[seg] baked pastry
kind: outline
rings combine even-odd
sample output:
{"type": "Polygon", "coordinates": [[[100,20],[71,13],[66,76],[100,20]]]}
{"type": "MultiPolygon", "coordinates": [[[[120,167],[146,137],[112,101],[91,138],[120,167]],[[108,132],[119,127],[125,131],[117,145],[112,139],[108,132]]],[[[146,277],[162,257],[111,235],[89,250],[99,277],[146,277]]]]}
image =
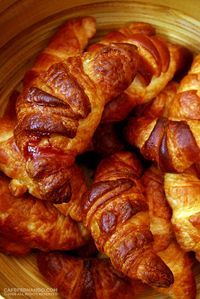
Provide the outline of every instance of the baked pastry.
{"type": "Polygon", "coordinates": [[[90,299],[112,299],[116,298],[121,299],[131,299],[143,289],[142,284],[138,281],[131,280],[126,277],[114,269],[107,258],[102,259],[96,258],[77,258],[59,253],[42,253],[38,255],[38,266],[41,273],[51,286],[57,289],[62,298],[79,299],[85,298],[90,299]]]}
{"type": "Polygon", "coordinates": [[[173,231],[171,221],[172,212],[168,202],[167,201],[164,191],[164,175],[156,166],[150,166],[144,173],[142,177],[142,184],[143,182],[145,196],[147,200],[149,209],[149,213],[150,229],[153,235],[154,240],[153,245],[155,252],[159,252],[166,249],[173,239],[173,231]]]}
{"type": "Polygon", "coordinates": [[[199,77],[200,55],[197,55],[194,59],[193,63],[189,72],[182,80],[173,101],[170,106],[168,117],[149,118],[145,116],[131,119],[126,129],[126,135],[128,142],[138,147],[145,158],[156,162],[163,171],[170,172],[182,172],[194,164],[198,163],[200,158],[199,141],[199,104],[199,98],[198,94],[199,90],[199,77]]]}
{"type": "Polygon", "coordinates": [[[194,262],[192,258],[189,253],[182,250],[175,240],[173,240],[166,249],[157,253],[171,270],[173,274],[174,278],[174,283],[168,288],[158,288],[156,289],[159,293],[164,294],[174,299],[196,299],[196,284],[194,274],[192,268],[194,262]]]}
{"type": "Polygon", "coordinates": [[[196,174],[194,169],[192,169],[186,173],[177,174],[173,173],[166,173],[164,181],[165,194],[173,212],[172,217],[172,222],[177,241],[180,245],[183,250],[188,251],[194,251],[197,255],[198,260],[200,248],[199,243],[200,238],[199,221],[199,216],[200,212],[199,205],[200,185],[200,181],[196,174]]]}
{"type": "Polygon", "coordinates": [[[77,56],[81,55],[83,51],[86,47],[89,40],[95,35],[96,31],[96,21],[94,17],[88,16],[83,16],[79,17],[73,18],[67,20],[64,24],[60,26],[47,46],[38,56],[31,69],[25,74],[24,81],[24,85],[28,84],[38,76],[38,73],[46,71],[50,68],[53,64],[58,63],[65,61],[68,57],[77,56]]]}
{"type": "MultiPolygon", "coordinates": [[[[99,42],[102,44],[108,44],[114,42],[126,43],[136,45],[140,60],[140,61],[136,77],[126,91],[121,94],[106,105],[102,117],[102,122],[107,122],[120,121],[126,118],[130,112],[136,105],[145,103],[151,100],[159,94],[171,79],[191,62],[192,56],[188,49],[187,49],[182,46],[174,44],[156,34],[155,28],[151,24],[133,22],[119,29],[109,33],[99,42]]],[[[95,45],[90,48],[95,48],[95,45]]]]}
{"type": "Polygon", "coordinates": [[[142,186],[139,177],[142,171],[141,165],[137,158],[132,154],[128,152],[119,152],[103,160],[98,167],[95,175],[94,182],[89,190],[88,195],[84,197],[83,205],[86,216],[84,222],[86,226],[91,232],[92,236],[99,251],[107,255],[110,259],[114,267],[132,279],[139,279],[151,286],[166,287],[173,283],[173,276],[170,270],[153,250],[153,237],[149,227],[149,222],[148,205],[144,196],[142,186]]]}
{"type": "Polygon", "coordinates": [[[81,246],[86,243],[89,238],[89,234],[82,224],[72,220],[70,216],[64,216],[50,203],[39,200],[27,194],[19,198],[12,196],[9,190],[9,179],[2,175],[1,174],[0,181],[0,249],[4,252],[18,255],[29,252],[33,247],[44,251],[55,250],[70,250],[81,246]]]}
{"type": "Polygon", "coordinates": [[[169,111],[173,102],[175,95],[176,95],[179,84],[176,82],[172,80],[166,86],[153,100],[144,104],[136,106],[132,112],[132,116],[137,117],[142,117],[142,116],[150,118],[164,117],[168,117],[169,115],[169,111]]]}
{"type": "Polygon", "coordinates": [[[74,163],[76,156],[86,149],[100,120],[103,109],[106,101],[119,94],[128,86],[135,76],[138,60],[138,56],[133,45],[115,44],[101,47],[91,53],[85,52],[81,57],[80,53],[88,40],[95,33],[95,20],[89,16],[70,20],[58,32],[36,62],[32,69],[25,77],[23,90],[18,98],[16,107],[17,115],[17,124],[14,131],[15,141],[26,163],[26,170],[29,176],[43,186],[43,192],[42,197],[51,199],[51,195],[58,192],[63,193],[63,198],[68,193],[70,186],[70,173],[68,176],[66,170],[74,163]],[[55,187],[52,182],[56,182],[55,187]]]}
{"type": "Polygon", "coordinates": [[[31,252],[31,248],[28,245],[28,244],[19,243],[19,241],[15,241],[8,239],[5,235],[0,233],[0,252],[14,256],[18,257],[27,255],[31,252]]]}
{"type": "Polygon", "coordinates": [[[71,187],[71,197],[69,201],[70,202],[59,203],[54,205],[60,212],[66,216],[68,215],[74,220],[78,222],[83,222],[83,211],[82,200],[84,195],[87,191],[88,188],[86,183],[86,179],[82,169],[75,164],[74,164],[72,168],[71,169],[71,183],[70,181],[71,187]]]}
{"type": "MultiPolygon", "coordinates": [[[[171,220],[172,212],[164,192],[164,174],[156,166],[152,166],[146,170],[142,178],[146,196],[149,206],[149,213],[150,229],[154,238],[154,250],[162,259],[170,269],[172,271],[174,278],[174,283],[168,288],[156,288],[157,291],[170,297],[176,299],[196,299],[196,284],[192,268],[194,260],[191,255],[180,247],[176,240],[171,220]]],[[[182,231],[184,235],[184,227],[182,231]]]]}
{"type": "Polygon", "coordinates": [[[63,167],[63,171],[59,172],[59,169],[56,169],[56,176],[53,172],[48,178],[44,177],[40,177],[40,181],[38,178],[37,180],[30,177],[27,172],[26,166],[26,162],[24,158],[20,152],[15,142],[13,134],[13,130],[16,122],[6,117],[0,118],[0,170],[4,172],[8,177],[12,178],[10,185],[10,190],[14,196],[21,196],[27,191],[34,196],[40,199],[52,201],[56,203],[60,203],[64,201],[68,201],[71,197],[71,187],[69,183],[69,172],[71,176],[71,169],[65,168],[65,173],[63,167]]]}

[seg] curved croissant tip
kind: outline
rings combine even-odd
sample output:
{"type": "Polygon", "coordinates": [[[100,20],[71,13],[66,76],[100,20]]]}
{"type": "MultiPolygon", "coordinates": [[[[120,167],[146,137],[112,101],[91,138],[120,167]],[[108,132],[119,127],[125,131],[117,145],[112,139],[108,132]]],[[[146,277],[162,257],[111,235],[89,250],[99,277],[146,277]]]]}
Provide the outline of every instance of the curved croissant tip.
{"type": "Polygon", "coordinates": [[[84,29],[85,27],[86,33],[87,33],[89,38],[93,37],[96,32],[96,19],[94,17],[90,16],[85,16],[87,17],[82,17],[83,23],[84,29]]]}
{"type": "Polygon", "coordinates": [[[145,283],[153,287],[161,287],[166,288],[170,286],[170,285],[174,283],[174,277],[172,272],[162,260],[160,257],[155,254],[152,257],[152,255],[148,257],[149,258],[143,260],[138,269],[138,275],[141,280],[145,283]]]}

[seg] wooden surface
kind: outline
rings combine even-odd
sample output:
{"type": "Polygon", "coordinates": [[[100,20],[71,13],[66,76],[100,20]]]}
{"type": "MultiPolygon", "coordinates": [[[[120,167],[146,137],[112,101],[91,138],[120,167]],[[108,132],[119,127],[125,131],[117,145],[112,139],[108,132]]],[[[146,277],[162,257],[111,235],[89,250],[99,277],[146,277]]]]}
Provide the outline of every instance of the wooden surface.
{"type": "MultiPolygon", "coordinates": [[[[25,71],[28,69],[37,54],[47,43],[50,36],[54,33],[56,28],[68,18],[80,15],[92,15],[96,17],[98,28],[98,37],[102,35],[110,29],[117,27],[129,21],[146,21],[156,26],[159,33],[178,43],[183,44],[190,48],[194,53],[198,53],[200,42],[200,21],[196,20],[191,17],[184,14],[186,11],[200,20],[200,15],[199,0],[185,1],[165,1],[165,5],[170,4],[172,8],[151,3],[162,3],[163,1],[148,1],[146,5],[143,1],[139,2],[131,1],[115,1],[100,3],[95,3],[98,1],[68,0],[63,1],[53,0],[0,0],[0,26],[1,30],[0,41],[0,103],[1,111],[3,111],[6,105],[8,97],[12,90],[19,87],[25,71]],[[76,8],[69,8],[75,4],[80,5],[76,8]],[[182,12],[175,9],[180,6],[182,12]],[[83,6],[83,3],[91,3],[83,6]]],[[[36,296],[12,296],[3,293],[5,288],[44,288],[49,287],[43,280],[37,270],[34,254],[28,257],[18,259],[0,254],[0,293],[7,298],[39,298],[36,296]]],[[[159,295],[152,290],[136,298],[146,298],[157,299],[166,298],[165,296],[159,295]]],[[[198,291],[197,299],[200,299],[200,265],[194,266],[197,283],[198,291]]],[[[44,295],[40,298],[58,298],[57,296],[44,295]]]]}

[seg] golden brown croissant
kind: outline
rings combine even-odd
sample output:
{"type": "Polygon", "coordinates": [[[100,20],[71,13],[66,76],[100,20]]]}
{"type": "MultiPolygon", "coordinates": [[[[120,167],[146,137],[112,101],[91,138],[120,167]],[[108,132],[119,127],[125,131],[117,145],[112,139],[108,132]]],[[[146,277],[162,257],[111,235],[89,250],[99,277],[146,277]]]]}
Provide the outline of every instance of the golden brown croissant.
{"type": "Polygon", "coordinates": [[[194,172],[189,172],[187,173],[176,174],[170,173],[166,173],[164,183],[165,193],[168,201],[171,207],[173,212],[172,219],[173,228],[176,235],[177,240],[181,247],[186,251],[194,251],[197,255],[197,259],[200,251],[200,232],[199,221],[200,209],[199,205],[200,187],[200,181],[194,172]]]}
{"type": "Polygon", "coordinates": [[[81,55],[84,49],[87,45],[89,39],[93,37],[96,31],[96,20],[92,17],[88,16],[79,17],[70,19],[65,22],[65,24],[60,27],[51,40],[48,45],[37,58],[35,62],[30,71],[29,70],[25,76],[24,81],[25,85],[36,78],[39,72],[47,71],[53,64],[58,63],[65,61],[68,57],[81,55]]]}
{"type": "Polygon", "coordinates": [[[25,244],[18,241],[12,241],[12,237],[11,236],[11,240],[8,238],[3,235],[5,234],[2,234],[2,236],[0,232],[0,253],[1,252],[5,254],[9,254],[17,257],[22,256],[24,256],[30,253],[31,249],[29,246],[29,244],[25,244]]]}
{"type": "Polygon", "coordinates": [[[90,299],[112,299],[116,298],[121,299],[131,299],[142,290],[143,286],[139,281],[130,280],[120,273],[115,270],[108,259],[88,258],[76,258],[59,253],[42,253],[38,255],[38,266],[41,273],[51,286],[57,289],[62,298],[71,299],[81,299],[85,298],[90,299]]]}
{"type": "MultiPolygon", "coordinates": [[[[137,50],[140,58],[140,61],[136,77],[127,90],[118,97],[114,99],[105,106],[104,112],[102,118],[102,122],[106,122],[119,121],[125,118],[135,106],[149,101],[159,94],[159,93],[174,76],[176,72],[185,67],[191,60],[191,55],[188,50],[181,46],[173,44],[168,41],[163,39],[157,35],[155,29],[150,24],[144,23],[139,23],[131,23],[120,29],[110,33],[101,40],[101,44],[108,44],[114,42],[118,42],[132,44],[137,46],[137,50]]],[[[92,50],[95,46],[91,46],[92,50]]]]}
{"type": "Polygon", "coordinates": [[[17,253],[16,246],[26,247],[27,249],[36,248],[46,251],[51,250],[69,250],[83,245],[88,240],[88,233],[81,224],[75,222],[68,216],[63,215],[51,204],[34,198],[29,195],[24,195],[24,197],[18,198],[12,196],[9,190],[9,180],[2,175],[0,178],[0,247],[9,253],[17,253]]]}
{"type": "Polygon", "coordinates": [[[144,116],[149,118],[164,117],[168,117],[170,108],[175,96],[176,95],[179,84],[178,83],[174,81],[170,81],[162,91],[151,101],[141,105],[136,106],[133,111],[131,115],[139,117],[144,116]]]}
{"type": "Polygon", "coordinates": [[[135,119],[131,119],[126,129],[126,135],[129,143],[138,147],[145,158],[156,162],[164,171],[171,172],[182,172],[194,164],[200,162],[200,145],[199,132],[200,128],[199,115],[199,91],[200,55],[197,55],[194,60],[191,68],[188,74],[182,79],[174,99],[170,106],[168,117],[151,118],[145,117],[139,117],[135,119]]]}
{"type": "MultiPolygon", "coordinates": [[[[77,55],[76,46],[74,55],[70,45],[68,53],[68,32],[71,39],[74,31],[74,38],[82,36],[83,29],[71,31],[71,27],[76,26],[76,22],[80,23],[80,19],[68,21],[62,30],[58,32],[56,36],[33,67],[31,72],[26,76],[23,90],[17,101],[17,116],[18,122],[14,132],[16,143],[26,162],[26,170],[30,177],[40,183],[43,187],[43,197],[50,199],[53,190],[48,190],[48,185],[57,192],[64,193],[63,198],[68,192],[67,187],[70,175],[66,178],[67,174],[66,167],[70,167],[74,163],[75,157],[86,149],[99,122],[106,101],[122,92],[131,82],[136,72],[138,56],[133,45],[115,44],[100,47],[92,52],[87,53],[85,52],[83,56],[77,55]],[[58,54],[55,48],[58,46],[58,54]],[[62,191],[66,188],[66,192],[62,191]]],[[[94,31],[90,29],[88,34],[88,25],[84,28],[87,39],[91,36],[94,31]]],[[[90,26],[94,27],[94,20],[90,18],[90,26]]]]}
{"type": "Polygon", "coordinates": [[[175,299],[196,299],[196,286],[192,268],[193,261],[188,253],[182,250],[175,240],[174,233],[172,229],[171,216],[171,209],[167,201],[164,191],[164,173],[154,166],[153,166],[146,170],[142,178],[144,184],[146,197],[149,205],[149,212],[150,228],[154,238],[154,249],[170,269],[172,271],[174,278],[174,283],[168,288],[155,288],[159,292],[165,294],[175,299]]]}
{"type": "MultiPolygon", "coordinates": [[[[126,144],[122,137],[123,134],[119,134],[119,131],[122,131],[122,126],[117,126],[115,122],[102,122],[98,127],[93,136],[91,145],[88,150],[92,150],[104,157],[107,155],[112,154],[118,151],[124,150],[126,144]]],[[[171,103],[176,93],[178,87],[178,83],[174,81],[170,81],[164,89],[160,92],[156,98],[151,101],[144,104],[138,105],[135,108],[132,113],[135,116],[140,116],[145,115],[145,117],[152,117],[168,116],[168,111],[171,103]]],[[[124,111],[124,105],[122,109],[124,111]]]]}
{"type": "MultiPolygon", "coordinates": [[[[74,164],[71,168],[64,167],[59,176],[57,172],[55,177],[53,172],[51,176],[48,177],[52,180],[46,180],[46,178],[40,178],[40,180],[35,180],[28,175],[26,168],[26,162],[24,158],[20,152],[16,144],[13,136],[13,132],[15,121],[7,117],[2,117],[0,120],[0,170],[4,172],[8,176],[12,179],[9,186],[11,193],[15,196],[21,196],[27,191],[34,196],[41,199],[51,200],[55,203],[60,203],[71,199],[71,196],[77,196],[77,190],[74,190],[77,180],[81,181],[80,182],[80,186],[83,193],[84,192],[85,184],[83,177],[78,169],[74,164]]],[[[75,209],[75,205],[73,204],[73,209],[75,209]]],[[[71,202],[75,202],[73,198],[71,202]]],[[[81,192],[79,194],[81,197],[81,192]]]]}
{"type": "Polygon", "coordinates": [[[174,283],[168,288],[157,288],[157,291],[163,294],[165,294],[174,299],[196,299],[196,284],[193,272],[192,271],[192,267],[193,263],[192,259],[188,253],[180,249],[180,246],[175,242],[177,241],[172,241],[166,249],[157,253],[171,270],[173,274],[174,278],[174,283]]]}
{"type": "Polygon", "coordinates": [[[170,270],[164,263],[155,253],[153,249],[153,237],[149,228],[149,221],[148,206],[144,197],[141,184],[138,178],[141,174],[142,169],[139,161],[134,155],[128,152],[119,152],[102,161],[97,169],[94,182],[88,194],[84,199],[83,203],[86,214],[85,221],[85,225],[91,232],[93,238],[98,249],[109,257],[114,267],[132,279],[140,279],[144,282],[152,286],[161,286],[166,287],[173,283],[173,276],[170,270]]]}
{"type": "MultiPolygon", "coordinates": [[[[1,133],[1,169],[9,176],[14,179],[11,184],[13,193],[16,195],[20,195],[28,189],[30,193],[38,198],[60,202],[70,200],[71,193],[69,181],[71,172],[70,169],[64,168],[58,158],[55,156],[54,164],[54,168],[49,169],[46,166],[46,171],[48,175],[37,173],[35,178],[30,176],[27,171],[28,170],[26,160],[23,152],[21,156],[14,140],[6,138],[5,134],[8,134],[2,130],[3,136],[1,133]]],[[[57,33],[47,47],[38,58],[32,68],[25,77],[25,86],[29,81],[29,84],[36,79],[38,72],[43,72],[48,69],[54,63],[59,63],[71,56],[80,55],[87,44],[89,38],[93,36],[96,30],[96,26],[94,18],[90,17],[79,17],[79,18],[68,20],[64,26],[57,33]]],[[[40,161],[36,162],[38,173],[40,170],[41,164],[46,160],[45,153],[43,157],[40,161]]],[[[5,112],[6,116],[15,118],[10,108],[10,104],[5,112]]],[[[50,100],[49,105],[53,108],[57,102],[50,100]]],[[[48,102],[51,98],[47,96],[44,100],[48,102]]],[[[49,159],[54,157],[56,153],[49,155],[49,159]]],[[[4,130],[7,122],[3,121],[4,130]]],[[[44,103],[40,102],[41,108],[43,107],[44,103]]],[[[55,111],[57,111],[59,116],[59,108],[55,111]]],[[[62,156],[60,152],[61,158],[62,160],[62,156]]],[[[35,98],[32,93],[33,98],[35,98]]],[[[11,129],[9,133],[11,134],[11,129]]]]}

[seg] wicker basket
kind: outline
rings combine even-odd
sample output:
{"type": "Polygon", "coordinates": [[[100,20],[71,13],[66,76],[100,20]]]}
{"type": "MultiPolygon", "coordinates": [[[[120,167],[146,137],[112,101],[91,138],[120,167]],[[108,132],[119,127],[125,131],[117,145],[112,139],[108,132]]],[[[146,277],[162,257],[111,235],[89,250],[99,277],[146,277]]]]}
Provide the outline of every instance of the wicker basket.
{"type": "MultiPolygon", "coordinates": [[[[164,1],[160,0],[148,1],[107,1],[61,0],[0,0],[0,26],[1,30],[0,41],[0,110],[2,113],[6,106],[8,97],[13,89],[18,88],[25,72],[29,68],[38,52],[47,44],[50,36],[52,36],[58,26],[68,18],[83,15],[91,15],[96,17],[98,29],[97,38],[109,30],[131,21],[143,21],[151,23],[156,27],[159,34],[166,36],[171,40],[184,45],[191,49],[194,53],[198,53],[200,46],[200,11],[199,0],[177,1],[172,0],[164,1]],[[165,3],[166,7],[160,4],[165,3]]],[[[34,254],[25,258],[18,259],[0,254],[0,293],[6,298],[14,298],[5,291],[9,288],[46,288],[50,287],[44,281],[37,270],[34,254]]],[[[166,297],[158,294],[153,291],[148,292],[136,298],[148,298],[157,299],[166,297]]],[[[200,268],[197,264],[194,269],[196,275],[198,292],[197,298],[200,298],[200,268]]],[[[59,298],[54,295],[53,296],[43,294],[41,298],[59,298]]],[[[29,294],[26,298],[39,298],[35,295],[29,294]]],[[[16,298],[25,298],[18,294],[16,298]]]]}

